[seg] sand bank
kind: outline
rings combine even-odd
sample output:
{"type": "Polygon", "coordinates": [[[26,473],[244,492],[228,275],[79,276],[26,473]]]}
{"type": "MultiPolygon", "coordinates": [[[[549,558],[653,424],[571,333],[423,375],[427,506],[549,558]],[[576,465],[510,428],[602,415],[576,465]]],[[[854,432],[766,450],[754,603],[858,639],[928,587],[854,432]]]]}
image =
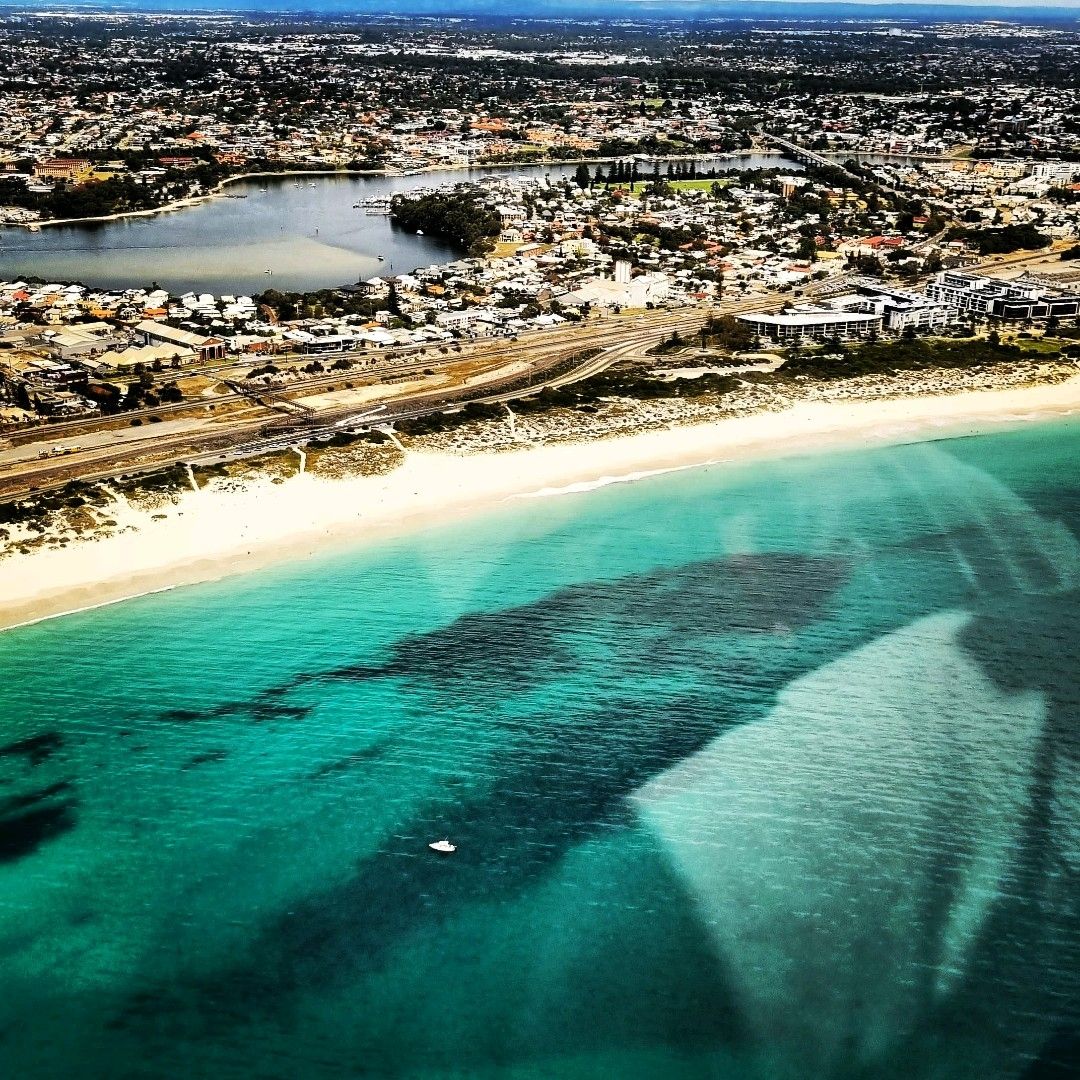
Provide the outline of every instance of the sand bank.
{"type": "Polygon", "coordinates": [[[6,628],[185,584],[213,579],[402,530],[435,525],[474,511],[515,503],[517,499],[576,495],[597,487],[675,469],[848,446],[872,446],[981,432],[1003,426],[1080,412],[1080,379],[1055,385],[865,402],[811,402],[785,410],[586,443],[570,443],[505,452],[458,455],[410,451],[403,465],[387,475],[338,480],[299,476],[277,484],[266,478],[240,487],[186,492],[175,504],[152,512],[130,512],[119,521],[122,530],[102,538],[0,559],[0,628],[6,628]]]}

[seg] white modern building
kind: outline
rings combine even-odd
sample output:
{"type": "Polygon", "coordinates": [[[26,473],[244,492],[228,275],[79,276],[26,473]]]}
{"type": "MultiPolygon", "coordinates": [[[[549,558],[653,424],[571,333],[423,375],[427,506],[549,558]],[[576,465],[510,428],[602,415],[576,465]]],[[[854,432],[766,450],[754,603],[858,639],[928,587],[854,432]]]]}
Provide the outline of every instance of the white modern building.
{"type": "Polygon", "coordinates": [[[929,296],[961,311],[1007,320],[1043,319],[1053,316],[1064,319],[1076,318],[1080,313],[1080,294],[1054,289],[1040,283],[1020,280],[1011,281],[955,271],[944,271],[926,288],[929,296]]]}
{"type": "Polygon", "coordinates": [[[805,307],[788,312],[776,314],[755,313],[735,316],[746,324],[761,338],[783,345],[794,345],[838,339],[843,341],[866,337],[882,332],[884,325],[884,316],[876,313],[839,311],[817,307],[805,307]]]}
{"type": "Polygon", "coordinates": [[[899,334],[906,330],[926,333],[945,326],[955,320],[955,312],[949,305],[920,293],[886,287],[877,283],[863,285],[858,292],[831,298],[826,305],[830,309],[883,315],[884,329],[890,333],[899,334]]]}
{"type": "Polygon", "coordinates": [[[804,304],[777,315],[755,314],[736,316],[742,321],[750,325],[759,336],[783,344],[857,339],[883,333],[898,335],[905,331],[932,332],[955,320],[956,312],[949,304],[920,293],[890,287],[870,278],[854,281],[857,291],[829,298],[813,305],[804,304]]]}

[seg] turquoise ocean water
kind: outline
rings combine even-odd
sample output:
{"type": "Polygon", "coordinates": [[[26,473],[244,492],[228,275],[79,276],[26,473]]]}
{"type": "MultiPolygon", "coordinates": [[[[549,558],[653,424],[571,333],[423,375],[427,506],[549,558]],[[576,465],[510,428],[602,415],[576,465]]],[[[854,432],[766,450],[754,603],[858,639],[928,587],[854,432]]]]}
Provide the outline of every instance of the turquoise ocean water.
{"type": "Polygon", "coordinates": [[[929,1078],[1055,1080],[1080,1075],[1080,749],[1077,647],[1080,642],[1080,421],[1071,420],[978,437],[693,470],[562,496],[515,501],[480,518],[292,566],[145,598],[0,634],[0,1075],[15,1077],[506,1078],[929,1078]],[[425,845],[446,835],[460,846],[453,857],[434,856],[425,845]]]}

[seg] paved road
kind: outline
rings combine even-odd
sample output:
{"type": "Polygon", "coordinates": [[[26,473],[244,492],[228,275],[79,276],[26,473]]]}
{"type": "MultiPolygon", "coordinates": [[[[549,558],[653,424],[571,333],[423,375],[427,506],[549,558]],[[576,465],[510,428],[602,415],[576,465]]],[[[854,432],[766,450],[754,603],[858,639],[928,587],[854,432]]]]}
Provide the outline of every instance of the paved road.
{"type": "MultiPolygon", "coordinates": [[[[370,404],[320,411],[316,417],[280,417],[268,424],[268,415],[180,430],[164,429],[164,423],[154,425],[153,436],[116,441],[108,431],[93,445],[80,434],[78,451],[64,457],[43,460],[33,457],[0,464],[0,498],[17,498],[31,491],[59,487],[73,477],[92,480],[153,469],[205,455],[220,456],[225,450],[242,454],[285,446],[299,439],[332,432],[373,412],[370,404]]],[[[503,400],[534,393],[550,383],[543,377],[547,371],[560,383],[594,373],[623,356],[626,349],[639,350],[677,329],[683,333],[694,332],[708,314],[704,308],[651,312],[629,321],[606,320],[580,328],[576,333],[533,343],[508,342],[504,352],[485,359],[486,363],[527,360],[530,372],[472,387],[421,389],[385,403],[379,419],[399,419],[434,412],[472,400],[503,400]],[[599,347],[605,352],[582,365],[579,372],[567,373],[566,364],[576,353],[599,347]]],[[[756,299],[722,306],[724,311],[757,310],[769,302],[756,299]]]]}
{"type": "MultiPolygon", "coordinates": [[[[147,471],[205,455],[247,454],[283,446],[355,423],[359,425],[374,406],[369,403],[303,415],[266,412],[211,424],[199,417],[118,432],[114,429],[90,434],[86,427],[64,425],[64,436],[53,426],[40,430],[37,443],[0,452],[0,499],[18,498],[32,491],[60,487],[70,478],[102,479],[124,473],[147,471]],[[42,446],[78,444],[80,450],[62,458],[38,459],[42,446]]],[[[440,411],[470,400],[504,401],[584,378],[648,347],[676,329],[683,333],[693,333],[709,315],[778,310],[785,303],[811,299],[812,286],[805,296],[789,294],[719,302],[711,308],[653,311],[631,318],[610,317],[573,328],[530,336],[529,340],[483,345],[485,366],[526,360],[530,369],[527,381],[519,374],[471,387],[421,389],[381,403],[387,408],[378,417],[388,421],[440,411]],[[600,354],[568,372],[565,364],[574,353],[599,347],[600,354]]],[[[1026,252],[984,260],[970,269],[982,271],[1010,268],[1044,260],[1048,252],[1026,252]]],[[[289,387],[289,394],[306,394],[375,371],[340,372],[289,387]]],[[[410,365],[392,365],[385,370],[397,374],[435,366],[429,357],[410,365]]],[[[467,359],[454,355],[453,363],[467,359]]]]}
{"type": "Polygon", "coordinates": [[[76,437],[62,438],[48,438],[51,433],[47,430],[42,433],[42,440],[0,450],[0,466],[12,465],[22,462],[36,461],[42,453],[54,450],[90,450],[150,444],[168,435],[205,428],[213,422],[212,415],[202,419],[185,418],[132,427],[97,429],[76,437]],[[43,444],[49,449],[43,452],[43,444]]]}

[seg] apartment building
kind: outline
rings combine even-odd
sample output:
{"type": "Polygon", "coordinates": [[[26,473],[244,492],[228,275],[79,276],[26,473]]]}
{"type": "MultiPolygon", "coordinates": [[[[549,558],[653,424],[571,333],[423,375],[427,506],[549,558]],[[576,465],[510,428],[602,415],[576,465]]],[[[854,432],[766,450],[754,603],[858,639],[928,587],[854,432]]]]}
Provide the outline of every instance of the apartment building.
{"type": "Polygon", "coordinates": [[[73,158],[51,158],[34,163],[33,170],[34,177],[40,179],[78,182],[88,179],[92,170],[91,162],[87,159],[73,158]]]}
{"type": "Polygon", "coordinates": [[[1056,290],[1039,283],[1021,280],[1011,281],[955,271],[944,271],[926,288],[929,296],[961,311],[1012,321],[1055,317],[1068,319],[1080,316],[1080,294],[1056,290]]]}
{"type": "Polygon", "coordinates": [[[742,322],[748,325],[760,338],[783,345],[798,345],[837,339],[844,341],[867,337],[882,332],[884,325],[884,316],[875,313],[839,311],[818,307],[776,314],[755,313],[735,316],[742,322]]]}

